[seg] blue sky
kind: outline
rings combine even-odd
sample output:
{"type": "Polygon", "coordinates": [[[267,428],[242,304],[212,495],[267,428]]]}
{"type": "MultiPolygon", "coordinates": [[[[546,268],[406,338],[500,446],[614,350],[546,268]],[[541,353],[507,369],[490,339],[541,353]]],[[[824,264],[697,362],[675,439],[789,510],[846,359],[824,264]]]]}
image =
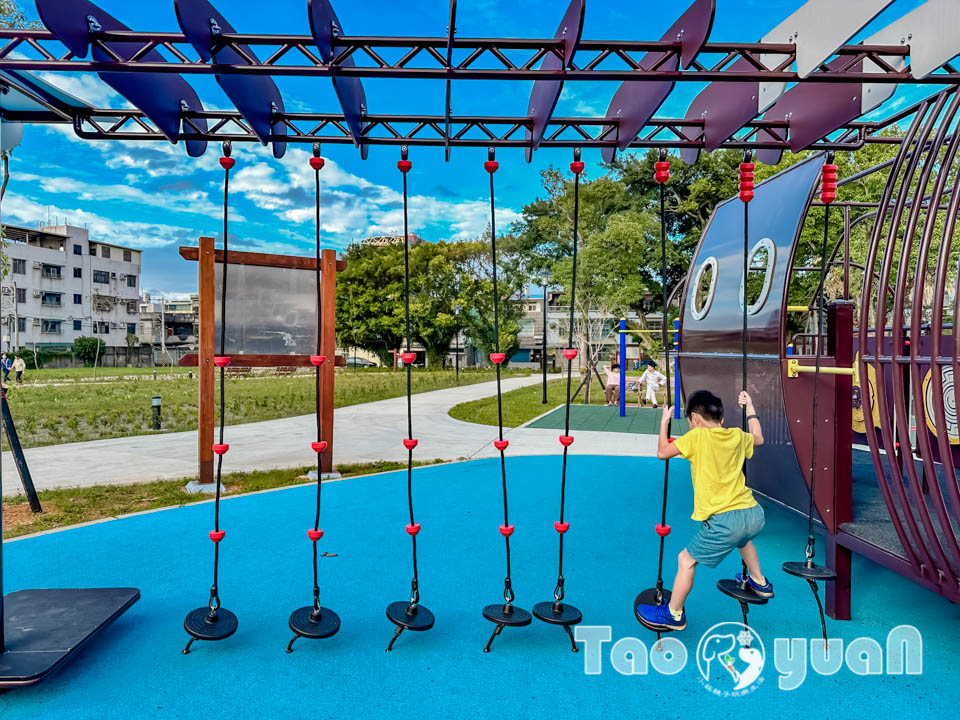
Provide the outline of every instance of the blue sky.
{"type": "MultiPolygon", "coordinates": [[[[195,266],[180,259],[176,249],[202,235],[219,235],[222,172],[217,165],[219,147],[212,145],[203,159],[188,159],[183,147],[153,142],[123,143],[82,141],[67,126],[32,126],[13,157],[11,183],[4,205],[4,221],[35,225],[51,220],[89,227],[92,238],[145,248],[143,290],[177,295],[196,289],[195,266]]],[[[307,165],[309,146],[291,146],[284,161],[275,161],[269,148],[246,144],[237,148],[233,185],[231,234],[240,246],[265,252],[309,254],[313,246],[312,174],[307,165]]],[[[324,245],[339,248],[374,233],[394,233],[402,230],[397,148],[373,147],[366,162],[350,145],[324,146],[324,245]]],[[[445,164],[442,149],[413,148],[410,178],[411,226],[429,240],[470,238],[481,234],[489,221],[487,174],[483,171],[484,149],[457,149],[445,164]]],[[[457,26],[460,37],[551,37],[566,7],[566,1],[460,0],[457,26]]],[[[445,35],[448,0],[359,1],[334,3],[347,35],[445,35]]],[[[648,0],[604,4],[593,0],[587,3],[584,39],[657,39],[687,4],[648,0]]],[[[571,159],[569,150],[540,150],[528,165],[521,150],[500,150],[497,180],[498,229],[518,218],[523,205],[542,193],[538,172],[552,164],[565,166],[571,159]]],[[[718,0],[712,41],[754,41],[796,9],[801,0],[718,0]]],[[[370,113],[443,113],[443,81],[364,80],[370,113]]],[[[264,3],[251,0],[214,1],[239,31],[309,33],[305,0],[274,0],[265,14],[264,3]]],[[[453,114],[525,114],[531,83],[471,81],[454,85],[453,114]]],[[[99,5],[134,29],[178,31],[173,0],[100,0],[99,5]]],[[[278,82],[288,110],[337,111],[338,105],[329,79],[281,78],[278,82]]],[[[567,83],[555,115],[602,115],[617,87],[612,83],[567,83]]],[[[96,77],[73,74],[46,78],[100,107],[124,102],[96,77]]],[[[681,117],[701,85],[680,83],[659,114],[681,117]]],[[[189,78],[207,107],[232,107],[211,76],[189,78]]],[[[866,36],[918,5],[920,0],[898,0],[861,34],[866,36]]],[[[933,89],[902,88],[884,108],[885,113],[933,89]]],[[[588,176],[601,173],[599,152],[584,152],[588,176]]],[[[20,2],[35,17],[32,1],[20,2]]]]}

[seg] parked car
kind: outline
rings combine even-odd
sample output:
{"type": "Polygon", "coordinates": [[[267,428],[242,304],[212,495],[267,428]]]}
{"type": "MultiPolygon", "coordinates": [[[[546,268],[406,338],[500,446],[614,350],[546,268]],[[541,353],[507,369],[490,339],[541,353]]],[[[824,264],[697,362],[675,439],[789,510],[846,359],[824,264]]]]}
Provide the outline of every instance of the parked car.
{"type": "Polygon", "coordinates": [[[346,368],[352,368],[359,369],[372,367],[376,367],[376,363],[359,357],[348,357],[346,360],[346,368]]]}

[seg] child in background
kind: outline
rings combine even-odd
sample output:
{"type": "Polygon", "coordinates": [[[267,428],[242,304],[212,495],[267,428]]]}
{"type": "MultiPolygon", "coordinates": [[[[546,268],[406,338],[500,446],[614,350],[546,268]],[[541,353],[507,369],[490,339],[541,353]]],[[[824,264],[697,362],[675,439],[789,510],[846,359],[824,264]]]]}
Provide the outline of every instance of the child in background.
{"type": "MultiPolygon", "coordinates": [[[[637,611],[642,623],[651,630],[682,630],[686,628],[685,602],[692,588],[697,564],[715,568],[734,548],[738,549],[748,569],[748,586],[761,597],[773,598],[773,586],[763,575],[753,540],[764,527],[764,512],[745,483],[743,468],[745,460],[752,457],[754,448],[763,444],[762,429],[749,394],[741,391],[738,403],[746,408],[749,432],[723,426],[723,407],[721,399],[704,389],[691,394],[685,409],[691,430],[671,443],[667,433],[673,407],[665,408],[661,421],[657,457],[664,460],[680,455],[690,461],[694,495],[693,519],[702,522],[701,528],[678,556],[678,568],[669,604],[659,605],[639,605],[637,611]]],[[[737,581],[743,580],[738,572],[737,581]]]]}
{"type": "MultiPolygon", "coordinates": [[[[657,393],[658,389],[666,383],[666,377],[658,371],[654,365],[649,364],[639,379],[640,384],[646,383],[646,395],[645,400],[651,404],[656,409],[658,405],[657,393]]],[[[642,406],[643,402],[638,389],[638,407],[642,406]]]]}

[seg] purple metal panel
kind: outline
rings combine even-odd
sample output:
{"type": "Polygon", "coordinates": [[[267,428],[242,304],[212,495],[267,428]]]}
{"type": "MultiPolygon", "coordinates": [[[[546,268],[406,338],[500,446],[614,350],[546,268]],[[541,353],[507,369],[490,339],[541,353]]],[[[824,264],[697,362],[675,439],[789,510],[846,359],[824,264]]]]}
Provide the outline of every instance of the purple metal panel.
{"type": "MultiPolygon", "coordinates": [[[[235,47],[231,45],[222,46],[217,37],[223,34],[233,34],[237,31],[214,7],[208,0],[175,0],[175,8],[179,24],[185,36],[204,61],[212,60],[214,64],[240,65],[260,62],[250,45],[241,45],[235,47]]],[[[261,143],[265,145],[273,138],[287,135],[287,127],[281,123],[274,126],[273,122],[274,116],[285,111],[283,99],[272,77],[265,75],[218,74],[215,79],[250,126],[261,143]]],[[[276,158],[282,158],[286,150],[286,141],[273,139],[273,153],[276,158]]]]}
{"type": "MultiPolygon", "coordinates": [[[[333,85],[355,144],[360,150],[362,159],[366,159],[369,152],[369,145],[363,141],[365,126],[363,118],[367,113],[367,103],[361,80],[355,77],[335,77],[333,79],[333,85]]],[[[309,0],[308,11],[311,31],[323,61],[328,64],[334,59],[338,43],[336,39],[344,35],[343,28],[329,0],[309,0]]],[[[351,55],[339,63],[341,67],[350,68],[357,67],[351,55]]],[[[455,14],[455,3],[451,8],[451,16],[455,14]]]]}
{"type": "MultiPolygon", "coordinates": [[[[540,144],[547,126],[553,114],[563,88],[563,80],[536,80],[534,84],[530,96],[527,115],[533,118],[533,126],[526,129],[526,136],[530,144],[525,150],[527,162],[531,161],[533,152],[540,144]]],[[[585,6],[585,0],[571,0],[569,5],[554,36],[555,40],[564,40],[564,56],[563,61],[555,52],[549,52],[543,57],[541,70],[559,72],[570,66],[582,34],[585,6]]]]}
{"type": "MultiPolygon", "coordinates": [[[[622,151],[629,146],[672,91],[675,81],[649,82],[625,81],[613,96],[605,118],[618,120],[617,131],[617,147],[603,147],[602,158],[608,162],[612,161],[618,149],[622,151]]],[[[715,0],[695,0],[661,38],[661,42],[681,42],[681,54],[658,52],[647,53],[639,62],[640,67],[645,70],[660,69],[671,71],[677,70],[681,63],[685,68],[694,60],[709,37],[715,12],[715,0]]]]}
{"type": "MultiPolygon", "coordinates": [[[[685,115],[686,119],[703,120],[704,124],[702,134],[705,150],[709,152],[716,149],[759,113],[759,81],[746,81],[744,82],[715,82],[710,84],[699,93],[691,103],[685,115]]],[[[747,72],[755,68],[749,60],[740,57],[727,69],[731,72],[747,72]]],[[[700,150],[696,148],[684,148],[680,153],[682,159],[689,164],[695,163],[699,156],[700,150]]],[[[685,128],[681,131],[689,140],[698,139],[701,134],[698,128],[685,128]]]]}
{"type": "MultiPolygon", "coordinates": [[[[785,120],[789,122],[789,144],[792,152],[799,152],[861,115],[863,87],[861,83],[846,84],[820,83],[809,80],[793,86],[762,117],[766,120],[785,120]]],[[[755,134],[754,141],[782,140],[787,137],[787,131],[776,129],[764,129],[755,134]]],[[[756,153],[758,160],[768,165],[776,165],[782,157],[783,150],[760,150],[756,153]]],[[[838,58],[827,64],[832,68],[840,68],[849,63],[849,58],[838,58]]],[[[862,72],[863,61],[855,64],[851,69],[857,72],[862,72]]]]}
{"type": "MultiPolygon", "coordinates": [[[[180,132],[183,109],[202,112],[204,108],[192,87],[180,75],[163,73],[127,73],[99,72],[99,77],[147,116],[167,139],[174,143],[180,132]]],[[[87,0],[37,0],[37,8],[43,22],[71,52],[81,57],[86,56],[89,50],[91,34],[103,31],[130,31],[129,27],[87,0]]],[[[96,43],[93,47],[92,59],[101,62],[128,61],[134,53],[142,49],[142,43],[106,42],[109,52],[96,43]]],[[[189,156],[198,157],[206,151],[207,143],[200,139],[185,142],[189,156]]],[[[165,58],[155,49],[141,55],[144,62],[165,63],[165,58]]],[[[209,128],[205,119],[196,119],[195,123],[204,133],[209,128]]]]}
{"type": "MultiPolygon", "coordinates": [[[[810,497],[798,461],[795,439],[785,404],[785,390],[782,378],[783,352],[781,321],[786,301],[789,260],[820,173],[821,155],[793,166],[757,187],[750,208],[750,246],[768,237],[776,248],[769,294],[761,309],[748,316],[748,389],[754,396],[764,429],[765,444],[757,450],[751,465],[750,482],[755,489],[791,507],[805,512],[810,497]]],[[[735,198],[717,206],[693,257],[681,318],[681,380],[687,393],[705,387],[719,395],[731,413],[737,408],[737,395],[740,389],[742,314],[739,297],[742,278],[743,204],[735,198]],[[693,274],[709,256],[717,260],[716,284],[712,306],[700,320],[692,313],[693,274]]],[[[832,453],[832,444],[823,443],[827,452],[832,453]]]]}

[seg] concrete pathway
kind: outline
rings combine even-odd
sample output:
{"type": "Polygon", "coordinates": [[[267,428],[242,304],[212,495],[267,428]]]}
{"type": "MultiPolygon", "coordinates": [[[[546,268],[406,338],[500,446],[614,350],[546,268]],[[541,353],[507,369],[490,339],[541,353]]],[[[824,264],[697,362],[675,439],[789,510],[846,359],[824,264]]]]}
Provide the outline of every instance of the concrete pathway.
{"type": "MultiPolygon", "coordinates": [[[[115,484],[131,484],[196,476],[196,431],[169,434],[127,437],[30,449],[24,451],[37,489],[115,484]]],[[[493,457],[499,453],[491,444],[497,436],[497,427],[454,420],[447,413],[456,404],[495,395],[495,381],[413,395],[413,433],[420,441],[414,457],[421,460],[493,457]]],[[[309,446],[315,430],[314,415],[309,415],[227,427],[226,440],[232,447],[224,462],[224,472],[277,469],[311,465],[316,459],[309,446]]],[[[334,463],[406,460],[406,452],[401,443],[406,434],[406,397],[400,397],[335,410],[334,463]]],[[[578,431],[570,453],[587,454],[651,456],[656,452],[656,437],[613,433],[578,431]]],[[[504,431],[511,444],[507,452],[513,455],[551,455],[561,452],[557,430],[522,427],[504,431]]],[[[3,495],[19,494],[21,486],[9,451],[3,454],[3,495]]],[[[540,376],[504,379],[504,392],[540,382],[540,376]]]]}

